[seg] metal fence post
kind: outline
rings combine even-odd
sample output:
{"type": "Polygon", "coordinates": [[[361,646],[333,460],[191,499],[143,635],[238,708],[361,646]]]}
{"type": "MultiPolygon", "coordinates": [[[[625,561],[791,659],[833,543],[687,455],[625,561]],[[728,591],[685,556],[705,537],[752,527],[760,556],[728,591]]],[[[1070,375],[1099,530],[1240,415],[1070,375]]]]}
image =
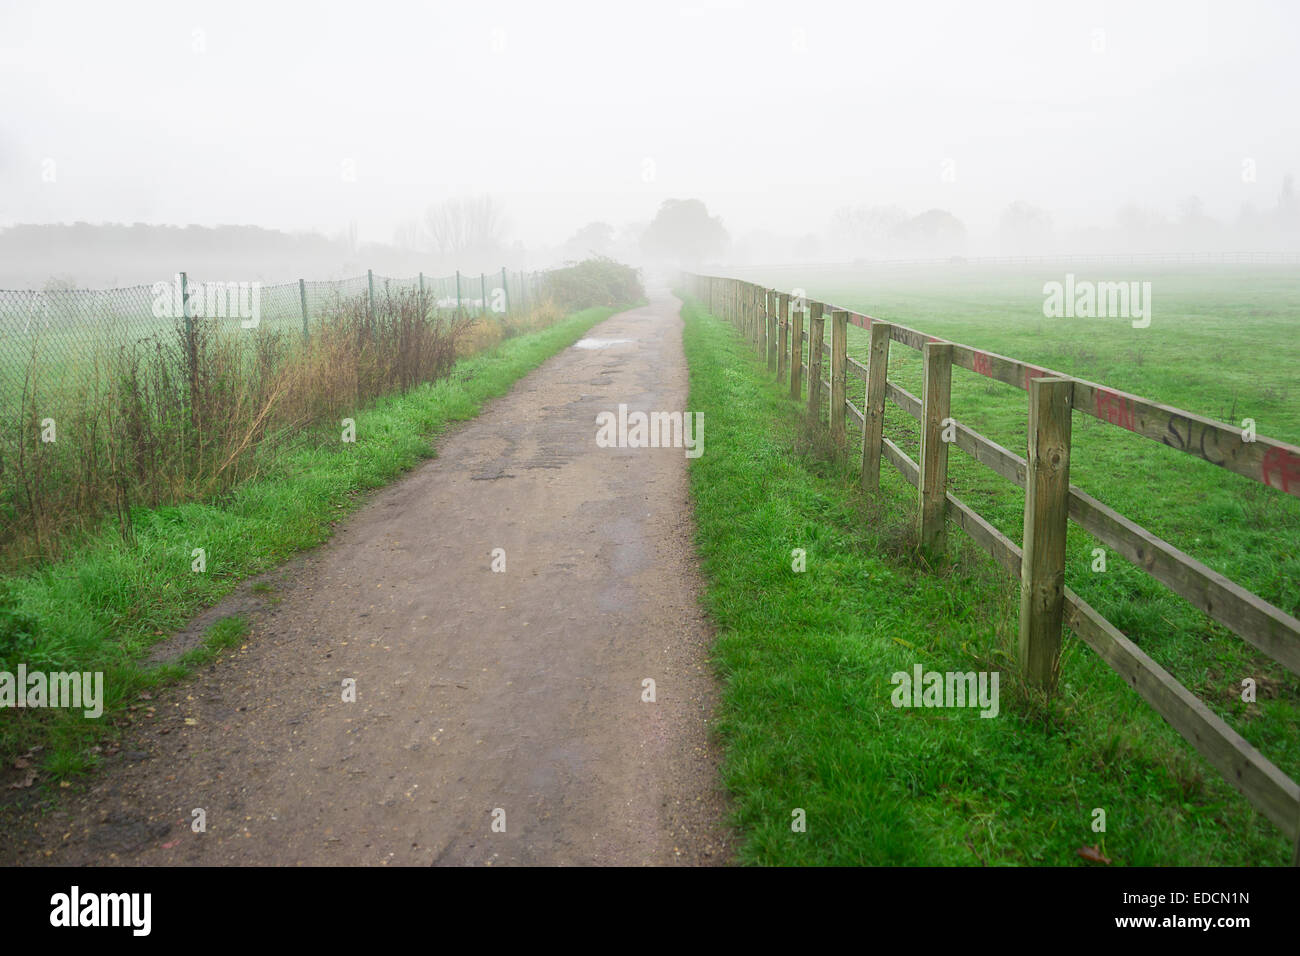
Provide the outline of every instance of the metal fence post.
{"type": "Polygon", "coordinates": [[[302,316],[304,341],[309,341],[309,318],[305,288],[305,280],[300,278],[299,282],[300,300],[302,316]]]}
{"type": "Polygon", "coordinates": [[[182,309],[187,343],[187,348],[192,343],[193,337],[193,328],[192,315],[189,306],[189,299],[187,273],[182,271],[180,274],[182,309]]]}
{"type": "Polygon", "coordinates": [[[510,301],[508,288],[506,268],[503,266],[501,271],[502,273],[502,284],[506,313],[509,314],[510,310],[510,301]]]}

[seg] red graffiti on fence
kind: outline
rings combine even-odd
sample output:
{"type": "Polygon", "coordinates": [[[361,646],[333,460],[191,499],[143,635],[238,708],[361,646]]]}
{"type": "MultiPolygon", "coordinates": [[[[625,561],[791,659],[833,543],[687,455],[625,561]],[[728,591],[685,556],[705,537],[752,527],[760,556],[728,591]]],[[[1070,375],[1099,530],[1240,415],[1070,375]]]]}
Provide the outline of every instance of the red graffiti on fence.
{"type": "Polygon", "coordinates": [[[991,377],[992,373],[992,367],[991,358],[986,353],[980,352],[973,353],[972,367],[975,372],[982,375],[991,377]]]}
{"type": "Polygon", "coordinates": [[[1283,448],[1270,448],[1264,456],[1261,468],[1261,476],[1264,484],[1289,493],[1292,482],[1300,482],[1300,459],[1283,448]],[[1270,476],[1277,474],[1280,484],[1274,483],[1270,476]]]}
{"type": "Polygon", "coordinates": [[[1032,366],[1026,366],[1024,378],[1024,387],[1027,392],[1030,386],[1029,384],[1032,379],[1049,376],[1050,372],[1044,369],[1032,366]]]}
{"type": "Polygon", "coordinates": [[[1135,419],[1133,406],[1129,399],[1117,393],[1105,389],[1097,388],[1095,392],[1096,413],[1098,418],[1131,431],[1135,431],[1135,419]]]}

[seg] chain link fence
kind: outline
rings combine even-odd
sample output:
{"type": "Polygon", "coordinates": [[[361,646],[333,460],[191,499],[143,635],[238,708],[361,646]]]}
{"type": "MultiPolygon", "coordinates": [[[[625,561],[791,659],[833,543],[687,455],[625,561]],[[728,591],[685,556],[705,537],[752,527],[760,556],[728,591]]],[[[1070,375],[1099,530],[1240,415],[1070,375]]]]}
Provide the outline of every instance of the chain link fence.
{"type": "Polygon", "coordinates": [[[492,274],[396,277],[368,274],[346,279],[275,284],[205,281],[184,273],[154,284],[104,290],[0,290],[0,555],[17,559],[54,554],[57,535],[79,522],[115,514],[128,534],[132,507],[203,497],[228,488],[259,469],[260,453],[304,426],[344,414],[365,401],[446,375],[462,348],[473,352],[554,311],[545,302],[549,274],[501,271],[492,274]]]}
{"type": "Polygon", "coordinates": [[[343,302],[366,297],[371,307],[402,292],[425,291],[432,309],[449,314],[505,314],[525,309],[536,296],[543,273],[501,270],[490,274],[439,276],[390,277],[372,274],[328,282],[316,280],[265,286],[258,283],[209,282],[186,274],[159,283],[103,290],[0,290],[0,406],[9,406],[15,391],[40,370],[48,382],[73,387],[112,351],[151,340],[171,340],[183,334],[187,323],[204,322],[220,328],[265,326],[311,336],[313,329],[336,313],[343,302]]]}

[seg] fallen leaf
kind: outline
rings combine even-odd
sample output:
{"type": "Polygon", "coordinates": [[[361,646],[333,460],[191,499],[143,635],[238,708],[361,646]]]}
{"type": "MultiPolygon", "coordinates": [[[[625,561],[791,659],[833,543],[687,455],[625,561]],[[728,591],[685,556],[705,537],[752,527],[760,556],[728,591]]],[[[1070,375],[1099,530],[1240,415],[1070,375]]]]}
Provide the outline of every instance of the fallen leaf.
{"type": "Polygon", "coordinates": [[[1077,850],[1078,855],[1083,858],[1092,862],[1098,862],[1104,864],[1112,863],[1110,859],[1101,854],[1100,850],[1095,846],[1084,846],[1077,850]]]}
{"type": "Polygon", "coordinates": [[[179,839],[162,845],[162,849],[171,849],[177,846],[181,841],[179,839]]]}
{"type": "Polygon", "coordinates": [[[36,770],[29,770],[27,774],[20,780],[10,784],[9,789],[22,789],[31,787],[35,781],[36,775],[36,770]]]}

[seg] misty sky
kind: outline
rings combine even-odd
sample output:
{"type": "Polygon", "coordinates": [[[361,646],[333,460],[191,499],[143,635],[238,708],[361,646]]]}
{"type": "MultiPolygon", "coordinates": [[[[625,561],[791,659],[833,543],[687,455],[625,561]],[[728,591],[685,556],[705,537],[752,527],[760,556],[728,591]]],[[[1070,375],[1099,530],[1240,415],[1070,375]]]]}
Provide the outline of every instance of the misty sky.
{"type": "Polygon", "coordinates": [[[38,2],[3,0],[0,4],[0,225],[24,222],[244,223],[337,233],[355,219],[363,239],[389,242],[398,223],[449,196],[489,193],[505,204],[513,237],[530,244],[558,242],[588,220],[646,221],[665,197],[701,197],[735,236],[755,229],[788,234],[822,230],[835,207],[850,202],[950,209],[974,231],[993,229],[1003,205],[1022,198],[1049,209],[1060,226],[1110,224],[1119,205],[1134,201],[1172,214],[1180,198],[1197,193],[1212,216],[1231,217],[1242,203],[1274,204],[1284,172],[1300,173],[1300,4],[1239,2],[949,3],[676,3],[462,2],[452,3],[38,2]],[[1241,181],[1246,158],[1257,164],[1257,182],[1241,181]]]}

